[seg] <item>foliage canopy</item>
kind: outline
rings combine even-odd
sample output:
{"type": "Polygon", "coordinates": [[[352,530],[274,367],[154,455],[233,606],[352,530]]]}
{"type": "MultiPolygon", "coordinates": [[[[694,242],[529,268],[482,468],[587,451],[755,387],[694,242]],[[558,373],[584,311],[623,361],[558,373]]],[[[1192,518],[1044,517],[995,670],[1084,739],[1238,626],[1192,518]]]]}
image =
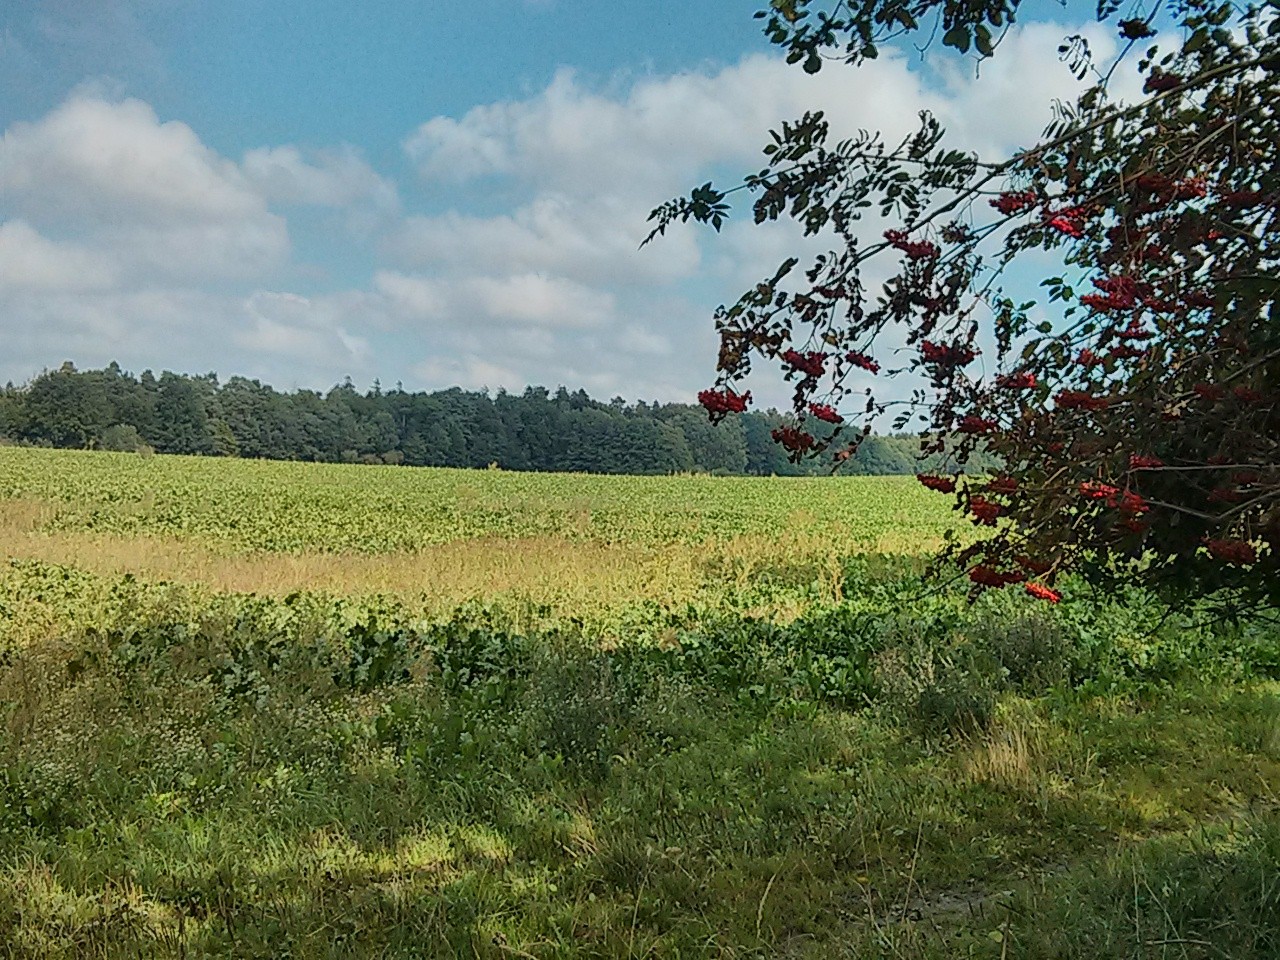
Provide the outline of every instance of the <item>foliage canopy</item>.
{"type": "MultiPolygon", "coordinates": [[[[582,391],[528,387],[521,394],[450,389],[426,393],[376,387],[362,394],[348,381],[322,394],[310,390],[278,391],[266,384],[234,375],[221,384],[215,374],[143,373],[137,378],[114,363],[101,370],[79,370],[69,363],[46,371],[22,387],[0,387],[0,443],[126,451],[150,447],[161,453],[230,456],[270,459],[484,468],[495,463],[501,469],[622,474],[708,473],[797,476],[822,472],[818,462],[793,463],[769,436],[785,419],[776,411],[752,410],[711,425],[696,405],[595,400],[582,391]]],[[[914,437],[907,435],[871,437],[845,472],[859,474],[905,474],[916,470],[914,437]]],[[[978,460],[969,465],[976,471],[990,465],[978,460]]]]}
{"type": "MultiPolygon", "coordinates": [[[[851,456],[875,419],[898,407],[897,424],[924,421],[924,453],[939,453],[941,436],[965,437],[952,454],[956,470],[980,449],[999,454],[1007,472],[966,481],[946,470],[920,475],[926,485],[953,496],[985,536],[947,551],[966,568],[976,590],[1015,584],[1055,602],[1057,574],[1075,568],[1103,586],[1139,580],[1174,598],[1228,589],[1249,601],[1280,601],[1280,314],[1275,243],[1280,188],[1274,163],[1280,142],[1280,5],[1178,0],[1150,7],[1100,0],[1095,17],[1119,31],[1119,53],[1107,62],[1096,60],[1083,36],[1066,38],[1058,52],[1083,83],[1075,103],[1060,104],[1039,142],[1008,157],[982,158],[950,147],[938,120],[923,113],[916,134],[893,146],[873,132],[833,143],[824,115],[814,111],[772,133],[765,167],[729,191],[707,184],[654,210],[652,240],[674,222],[696,220],[720,228],[734,190],[750,191],[756,223],[790,217],[834,244],[801,272],[795,257],[715,316],[720,338],[719,381],[701,396],[713,418],[748,405],[739,383],[762,360],[795,385],[793,422],[773,435],[796,458],[827,453],[837,463],[851,456]],[[1062,268],[1044,280],[1045,305],[1015,299],[1006,270],[1035,251],[1053,251],[1062,268]],[[905,341],[907,359],[890,371],[922,374],[929,386],[900,401],[864,384],[892,362],[889,344],[905,341]],[[890,280],[873,290],[864,278],[864,264],[894,258],[890,280]],[[1116,91],[1136,75],[1142,93],[1127,102],[1116,91]],[[820,439],[814,423],[839,424],[844,434],[820,439]]],[[[982,59],[996,55],[1020,8],[1007,0],[870,0],[860,3],[775,0],[760,16],[770,39],[808,73],[837,61],[855,67],[876,56],[884,43],[912,35],[982,59]]]]}

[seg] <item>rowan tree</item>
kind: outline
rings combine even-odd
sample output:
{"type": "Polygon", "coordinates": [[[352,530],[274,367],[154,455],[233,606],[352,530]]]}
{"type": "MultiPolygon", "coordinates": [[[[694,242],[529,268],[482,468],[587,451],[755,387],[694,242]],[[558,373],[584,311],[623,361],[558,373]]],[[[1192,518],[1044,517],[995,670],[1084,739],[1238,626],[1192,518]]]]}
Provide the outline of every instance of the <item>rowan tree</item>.
{"type": "MultiPolygon", "coordinates": [[[[1101,0],[1095,16],[1119,32],[1119,55],[1099,63],[1083,37],[1066,37],[1058,51],[1082,80],[1079,99],[1059,107],[1039,142],[1007,157],[983,158],[950,147],[938,121],[923,113],[916,133],[895,145],[870,132],[834,143],[823,115],[814,111],[770,134],[765,167],[729,191],[708,183],[654,210],[651,240],[674,222],[696,220],[720,229],[735,191],[750,192],[756,223],[788,217],[835,242],[802,271],[794,257],[714,317],[720,340],[717,384],[700,396],[713,418],[748,405],[740,380],[761,363],[794,384],[793,423],[774,434],[793,456],[848,458],[878,419],[892,414],[898,427],[922,417],[922,453],[949,452],[951,468],[918,479],[953,499],[977,527],[978,537],[954,540],[944,554],[964,567],[977,590],[1014,584],[1056,603],[1058,575],[1072,569],[1103,585],[1138,581],[1173,599],[1225,590],[1252,602],[1280,602],[1280,312],[1277,277],[1280,3],[1242,6],[1206,0],[1131,5],[1101,0]],[[1013,296],[1009,268],[1036,250],[1055,251],[1062,268],[1044,279],[1040,303],[1013,296]],[[894,401],[888,385],[865,390],[852,380],[884,382],[904,370],[922,374],[930,386],[894,401]],[[999,475],[964,476],[963,465],[980,448],[996,453],[1006,467],[999,475]],[[890,279],[881,286],[864,283],[864,266],[889,259],[890,279]],[[1125,73],[1137,73],[1142,93],[1125,101],[1114,92],[1125,73]],[[868,239],[868,221],[887,217],[892,227],[868,239]]],[[[895,39],[941,37],[942,54],[992,58],[1020,11],[1014,0],[775,0],[761,17],[768,37],[805,71],[859,66],[895,39]]]]}

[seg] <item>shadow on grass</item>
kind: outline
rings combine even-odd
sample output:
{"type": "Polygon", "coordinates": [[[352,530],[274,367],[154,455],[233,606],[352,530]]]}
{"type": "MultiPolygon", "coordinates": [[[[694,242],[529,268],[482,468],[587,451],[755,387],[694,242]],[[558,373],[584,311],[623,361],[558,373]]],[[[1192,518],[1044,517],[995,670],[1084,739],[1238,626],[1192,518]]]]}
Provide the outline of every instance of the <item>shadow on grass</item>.
{"type": "Polygon", "coordinates": [[[819,611],[782,625],[725,613],[673,617],[633,641],[603,648],[569,623],[536,635],[513,632],[497,613],[480,609],[449,623],[415,624],[385,605],[244,597],[185,611],[139,585],[125,585],[79,631],[14,651],[0,668],[0,698],[6,705],[0,755],[0,957],[256,956],[707,957],[953,956],[962,943],[967,955],[1187,957],[1266,957],[1275,944],[1276,783],[1280,782],[1280,718],[1275,685],[1231,676],[1143,685],[1119,670],[1102,686],[1079,676],[1078,660],[1100,647],[1058,642],[1038,626],[1014,632],[997,608],[973,613],[947,599],[906,616],[865,601],[819,611]],[[970,680],[991,695],[981,717],[937,705],[970,680]],[[885,653],[901,652],[901,687],[887,683],[885,653]],[[1061,671],[1037,673],[1039,650],[1062,656],[1061,671]],[[986,912],[939,909],[954,903],[988,905],[986,912]]]}

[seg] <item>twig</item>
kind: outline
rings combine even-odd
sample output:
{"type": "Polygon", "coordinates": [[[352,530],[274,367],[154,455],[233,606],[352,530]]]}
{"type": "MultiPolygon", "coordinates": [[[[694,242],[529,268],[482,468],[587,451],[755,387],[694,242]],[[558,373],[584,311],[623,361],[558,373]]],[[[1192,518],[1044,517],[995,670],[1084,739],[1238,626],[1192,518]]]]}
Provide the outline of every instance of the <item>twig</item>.
{"type": "Polygon", "coordinates": [[[766,886],[758,905],[756,921],[756,938],[759,942],[761,933],[764,907],[768,896],[771,889],[778,876],[780,871],[775,871],[773,875],[769,880],[766,886]]]}

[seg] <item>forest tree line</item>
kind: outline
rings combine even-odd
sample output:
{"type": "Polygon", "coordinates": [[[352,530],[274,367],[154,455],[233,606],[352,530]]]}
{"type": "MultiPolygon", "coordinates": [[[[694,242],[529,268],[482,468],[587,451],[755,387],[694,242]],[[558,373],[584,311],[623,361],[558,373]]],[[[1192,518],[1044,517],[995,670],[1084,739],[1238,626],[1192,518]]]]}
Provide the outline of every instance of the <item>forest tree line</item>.
{"type": "MultiPolygon", "coordinates": [[[[0,391],[0,436],[9,442],[67,448],[130,451],[150,449],[160,453],[310,461],[375,463],[432,466],[627,474],[707,473],[805,476],[827,469],[818,463],[792,464],[770,435],[786,419],[774,410],[736,414],[713,426],[702,407],[686,404],[594,400],[583,391],[529,387],[521,394],[466,391],[457,387],[429,393],[374,387],[362,393],[348,380],[324,393],[303,389],[284,393],[256,380],[235,376],[222,383],[215,374],[128,373],[114,363],[101,370],[81,370],[67,362],[21,386],[8,385],[0,391]]],[[[900,474],[920,471],[917,436],[870,436],[841,471],[852,474],[900,474]]]]}

